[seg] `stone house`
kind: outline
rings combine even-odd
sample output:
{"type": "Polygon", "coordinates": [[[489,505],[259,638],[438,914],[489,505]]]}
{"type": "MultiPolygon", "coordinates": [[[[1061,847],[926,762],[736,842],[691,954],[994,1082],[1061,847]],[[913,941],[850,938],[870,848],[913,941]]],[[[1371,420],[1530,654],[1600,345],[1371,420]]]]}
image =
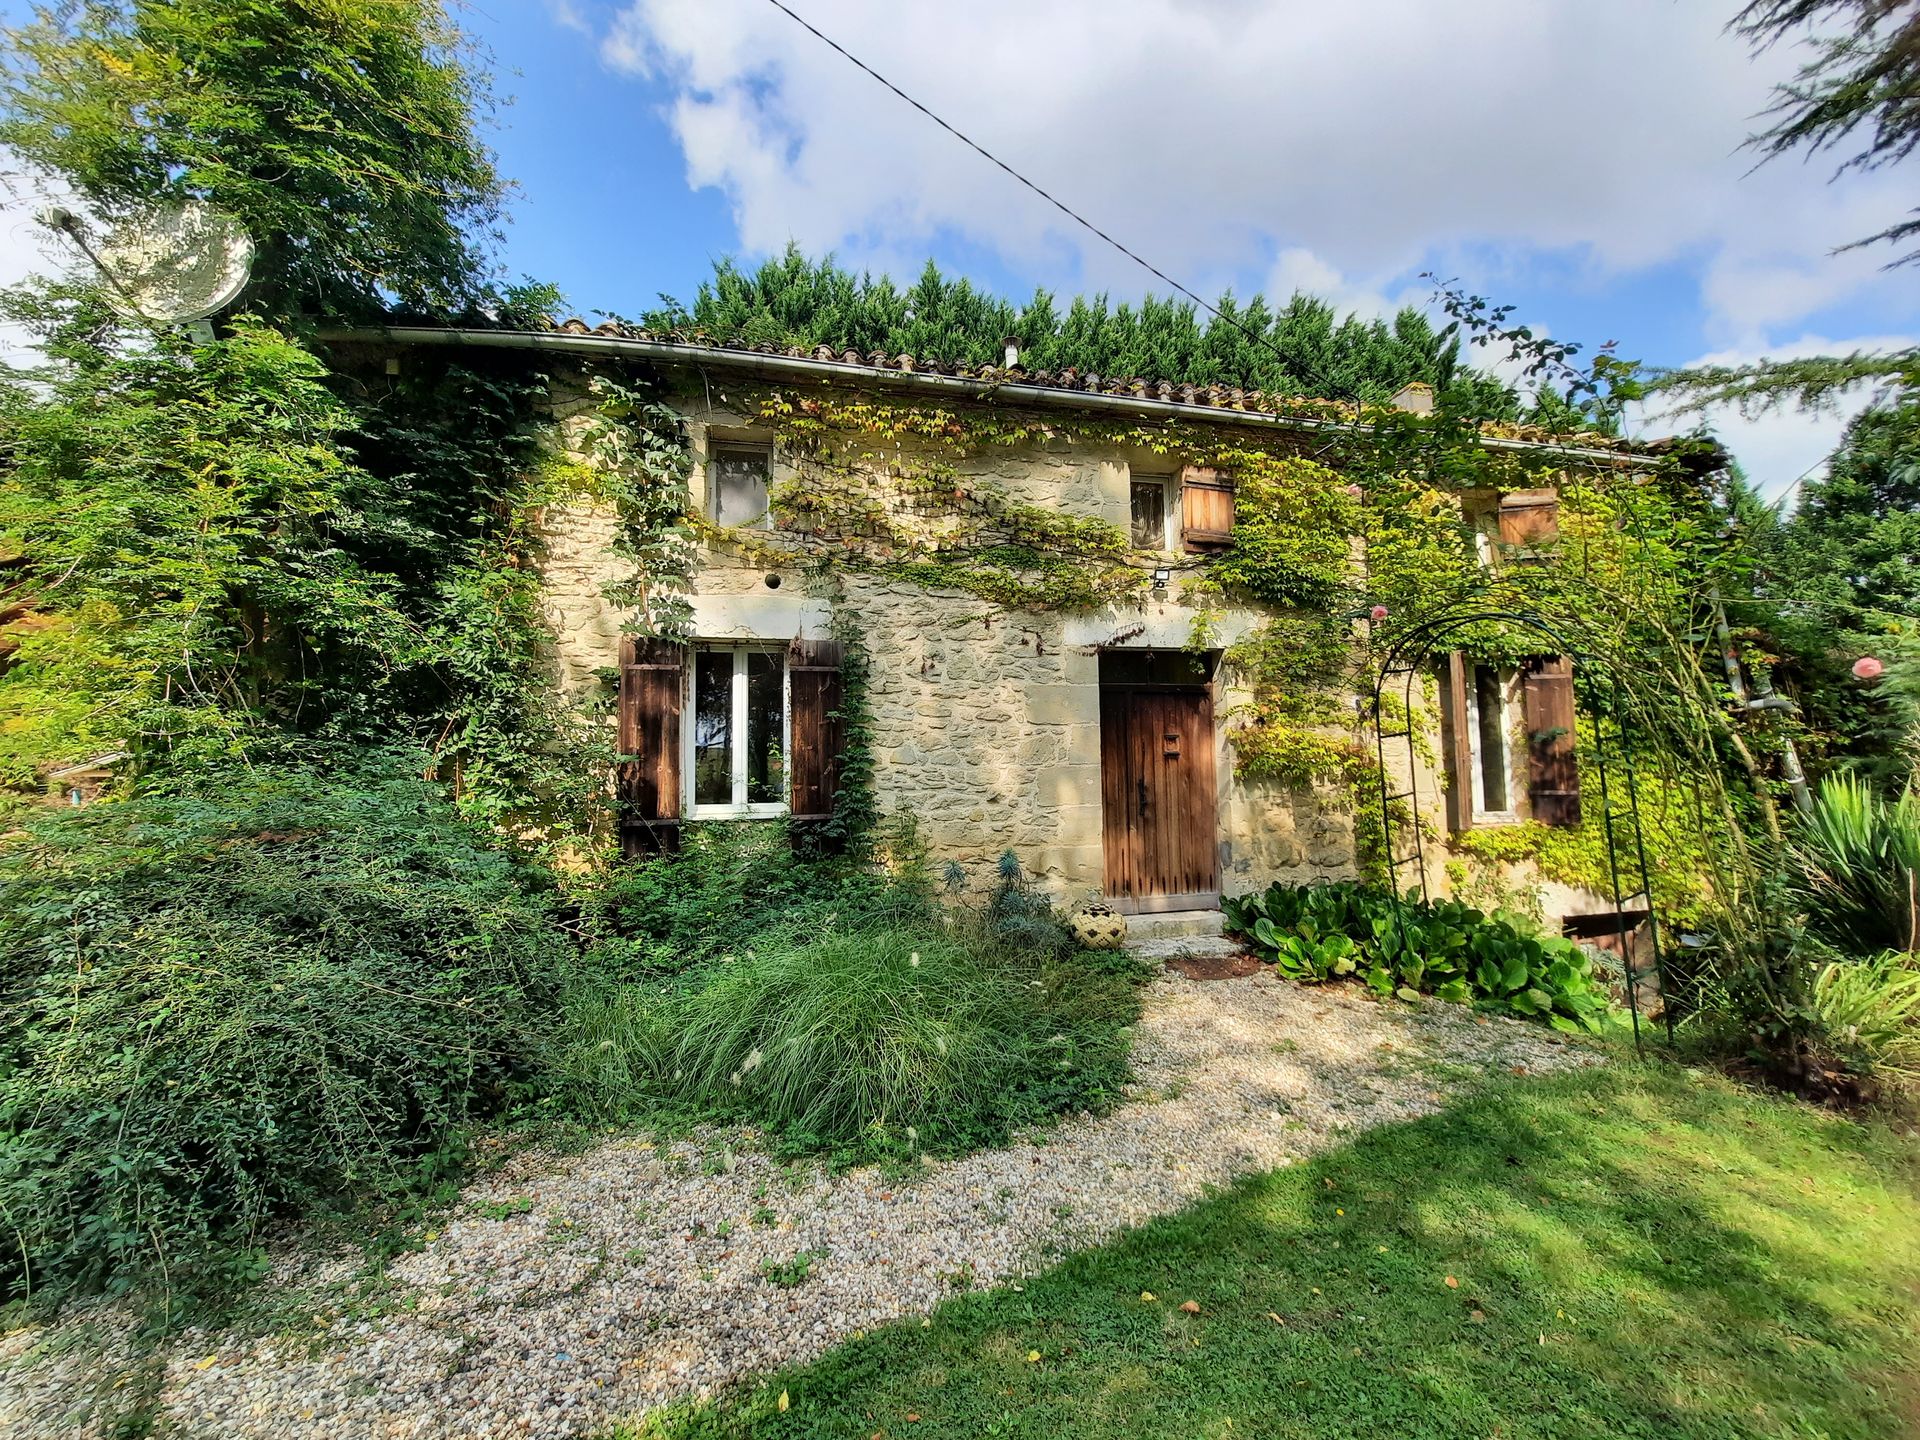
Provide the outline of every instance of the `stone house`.
{"type": "MultiPolygon", "coordinates": [[[[903,357],[720,347],[575,322],[542,332],[393,329],[335,337],[376,345],[393,367],[418,346],[520,349],[553,374],[553,411],[565,428],[592,410],[580,377],[596,366],[652,378],[680,415],[691,460],[686,504],[700,542],[692,570],[686,645],[638,639],[608,590],[629,570],[613,509],[586,498],[545,512],[545,590],[559,686],[585,702],[618,685],[624,847],[630,855],[673,846],[688,822],[788,816],[801,828],[831,814],[840,767],[843,641],[851,625],[867,658],[864,693],[873,797],[881,814],[911,817],[933,857],[979,868],[1009,849],[1062,901],[1103,896],[1127,912],[1210,910],[1224,894],[1356,872],[1355,807],[1324,789],[1242,777],[1233,748],[1235,718],[1251,697],[1224,654],[1263,623],[1263,609],[1196,593],[1197,562],[1233,543],[1235,477],[1176,463],[1145,442],[1075,438],[1074,423],[1204,428],[1285,453],[1309,455],[1348,417],[1275,413],[1241,392],[1023,370],[1010,347],[1005,365],[964,369],[903,357]],[[916,434],[888,435],[885,463],[861,456],[879,511],[859,564],[820,542],[822,497],[808,459],[767,415],[770,392],[791,404],[914,404],[959,417],[1026,417],[1029,437],[917,466],[938,446],[916,434]],[[1051,515],[1122,537],[1102,562],[1138,581],[1124,595],[1046,608],[943,583],[936,567],[900,563],[889,547],[938,546],[969,507],[988,517],[1051,515]],[[926,475],[937,475],[943,503],[926,504],[926,475]]],[[[1551,656],[1521,671],[1478,667],[1450,656],[1426,691],[1442,740],[1438,753],[1388,760],[1394,790],[1413,792],[1430,827],[1579,819],[1570,680],[1551,656]]],[[[1486,545],[1524,543],[1552,530],[1554,492],[1538,490],[1485,498],[1486,545]]],[[[1546,437],[1489,437],[1490,447],[1554,449],[1546,437]]],[[[1571,892],[1549,901],[1554,912],[1584,908],[1571,892]]],[[[1415,387],[1398,404],[1431,405],[1415,387]]]]}

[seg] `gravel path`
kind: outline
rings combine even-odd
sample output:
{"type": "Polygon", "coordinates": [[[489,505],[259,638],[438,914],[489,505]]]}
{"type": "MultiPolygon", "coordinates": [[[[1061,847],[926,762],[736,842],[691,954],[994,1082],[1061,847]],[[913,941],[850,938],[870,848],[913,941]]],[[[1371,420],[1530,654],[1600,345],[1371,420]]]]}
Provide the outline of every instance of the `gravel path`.
{"type": "MultiPolygon", "coordinates": [[[[1477,1018],[1457,1006],[1377,1006],[1346,990],[1297,988],[1264,975],[1203,983],[1170,976],[1152,985],[1135,1043],[1136,1093],[1110,1116],[1074,1119],[1014,1146],[930,1166],[908,1183],[863,1170],[830,1177],[812,1166],[783,1167],[716,1134],[668,1149],[626,1138],[578,1156],[523,1155],[464,1194],[461,1208],[391,1270],[376,1313],[341,1310],[347,1260],[290,1269],[275,1284],[301,1326],[268,1336],[190,1332],[150,1363],[144,1378],[161,1435],[204,1437],[561,1437],[821,1351],[859,1331],[929,1309],[959,1286],[994,1284],[1040,1270],[1054,1257],[1183,1206],[1240,1174],[1287,1165],[1351,1132],[1432,1112],[1461,1084],[1492,1070],[1542,1072],[1592,1061],[1592,1053],[1537,1027],[1477,1018]]],[[[20,1437],[104,1435],[110,1412],[143,1389],[118,1311],[77,1307],[54,1330],[20,1330],[0,1338],[0,1433],[20,1437]]]]}

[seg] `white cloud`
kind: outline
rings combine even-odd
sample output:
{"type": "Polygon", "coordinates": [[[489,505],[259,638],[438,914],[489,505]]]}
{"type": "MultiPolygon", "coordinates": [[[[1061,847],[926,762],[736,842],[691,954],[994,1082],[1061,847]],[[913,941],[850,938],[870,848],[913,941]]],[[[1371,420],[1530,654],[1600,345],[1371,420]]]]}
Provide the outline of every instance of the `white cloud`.
{"type": "Polygon", "coordinates": [[[548,11],[555,22],[564,28],[585,34],[592,34],[592,24],[574,0],[547,0],[548,11]]]}
{"type": "MultiPolygon", "coordinates": [[[[1426,267],[1506,290],[1555,274],[1604,293],[1666,266],[1652,284],[1700,314],[1698,346],[1724,362],[1895,343],[1794,333],[1838,305],[1873,310],[1888,329],[1920,324],[1920,292],[1876,252],[1830,253],[1905,212],[1912,201],[1894,175],[1853,175],[1830,185],[1825,161],[1755,163],[1744,142],[1772,90],[1804,57],[1789,45],[1756,57],[1723,30],[1728,7],[1625,0],[1606,5],[1503,0],[1437,7],[1428,0],[1128,0],[978,0],[966,7],[805,0],[800,13],[941,115],[1202,294],[1247,273],[1264,276],[1270,295],[1303,289],[1370,316],[1428,297],[1408,276],[1426,267]]],[[[662,86],[691,184],[727,195],[744,250],[770,252],[788,242],[894,272],[909,272],[938,240],[957,240],[1049,285],[1131,292],[1161,287],[760,0],[630,0],[602,39],[606,64],[662,86]]],[[[1780,494],[1830,450],[1846,419],[1791,414],[1708,417],[1763,490],[1780,494]]],[[[1486,351],[1474,362],[1513,370],[1486,351]]]]}
{"type": "MultiPolygon", "coordinates": [[[[1798,63],[1791,48],[1752,59],[1716,7],[1647,0],[1585,5],[1495,0],[1441,7],[1424,0],[1134,0],[1122,7],[1099,0],[977,0],[966,8],[808,0],[801,12],[895,82],[1196,289],[1247,271],[1327,278],[1365,296],[1456,247],[1577,258],[1603,275],[1685,258],[1704,269],[1710,344],[1740,344],[1840,300],[1901,291],[1874,264],[1829,261],[1828,250],[1884,223],[1911,203],[1889,176],[1865,176],[1828,188],[1823,169],[1785,161],[1754,171],[1741,144],[1772,83],[1798,63]]],[[[631,0],[602,40],[608,65],[665,84],[690,183],[728,194],[744,248],[764,253],[790,240],[862,261],[923,254],[934,235],[952,235],[1050,281],[1141,290],[1141,274],[760,0],[631,0]]]]}

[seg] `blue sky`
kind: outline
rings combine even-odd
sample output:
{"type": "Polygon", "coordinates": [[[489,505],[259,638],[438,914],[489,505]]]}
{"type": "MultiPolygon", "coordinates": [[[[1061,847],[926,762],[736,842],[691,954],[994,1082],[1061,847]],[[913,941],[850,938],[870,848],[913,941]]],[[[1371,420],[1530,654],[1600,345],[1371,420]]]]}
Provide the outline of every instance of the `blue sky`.
{"type": "MultiPolygon", "coordinates": [[[[1829,256],[1833,246],[1882,226],[1913,203],[1898,174],[1828,182],[1828,163],[1775,162],[1755,171],[1741,144],[1774,84],[1801,58],[1790,49],[1755,58],[1720,28],[1736,0],[1476,0],[1470,7],[1412,0],[990,0],[789,0],[793,7],[963,129],[1199,292],[1308,289],[1363,312],[1428,301],[1427,269],[1457,277],[1552,333],[1662,365],[1903,343],[1920,334],[1920,269],[1882,273],[1880,255],[1829,256]]],[[[1125,299],[1154,283],[877,86],[763,0],[483,0],[460,18],[492,55],[504,107],[492,141],[519,188],[507,233],[508,268],[559,283],[579,311],[639,312],[661,292],[689,297],[717,255],[760,256],[787,243],[909,278],[929,258],[1006,294],[1102,288],[1125,299]]],[[[1716,423],[1762,486],[1780,493],[1829,447],[1841,422],[1791,415],[1716,423]]],[[[19,250],[26,225],[16,206],[0,248],[19,250]]]]}

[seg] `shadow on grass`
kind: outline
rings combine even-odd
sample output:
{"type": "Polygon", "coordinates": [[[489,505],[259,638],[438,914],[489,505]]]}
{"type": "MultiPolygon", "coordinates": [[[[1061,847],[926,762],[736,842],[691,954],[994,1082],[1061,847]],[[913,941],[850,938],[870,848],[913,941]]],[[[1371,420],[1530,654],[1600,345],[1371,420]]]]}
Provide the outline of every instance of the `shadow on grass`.
{"type": "Polygon", "coordinates": [[[656,1413],[620,1435],[658,1440],[743,1436],[1320,1437],[1873,1437],[1909,1434],[1920,1367],[1920,1224],[1913,1145],[1888,1133],[1666,1066],[1625,1066],[1497,1088],[1425,1121],[1373,1133],[1311,1164],[1248,1181],[1214,1199],[1071,1259],[1024,1287],[956,1298],[932,1318],[897,1323],[715,1405],[656,1413]]]}

